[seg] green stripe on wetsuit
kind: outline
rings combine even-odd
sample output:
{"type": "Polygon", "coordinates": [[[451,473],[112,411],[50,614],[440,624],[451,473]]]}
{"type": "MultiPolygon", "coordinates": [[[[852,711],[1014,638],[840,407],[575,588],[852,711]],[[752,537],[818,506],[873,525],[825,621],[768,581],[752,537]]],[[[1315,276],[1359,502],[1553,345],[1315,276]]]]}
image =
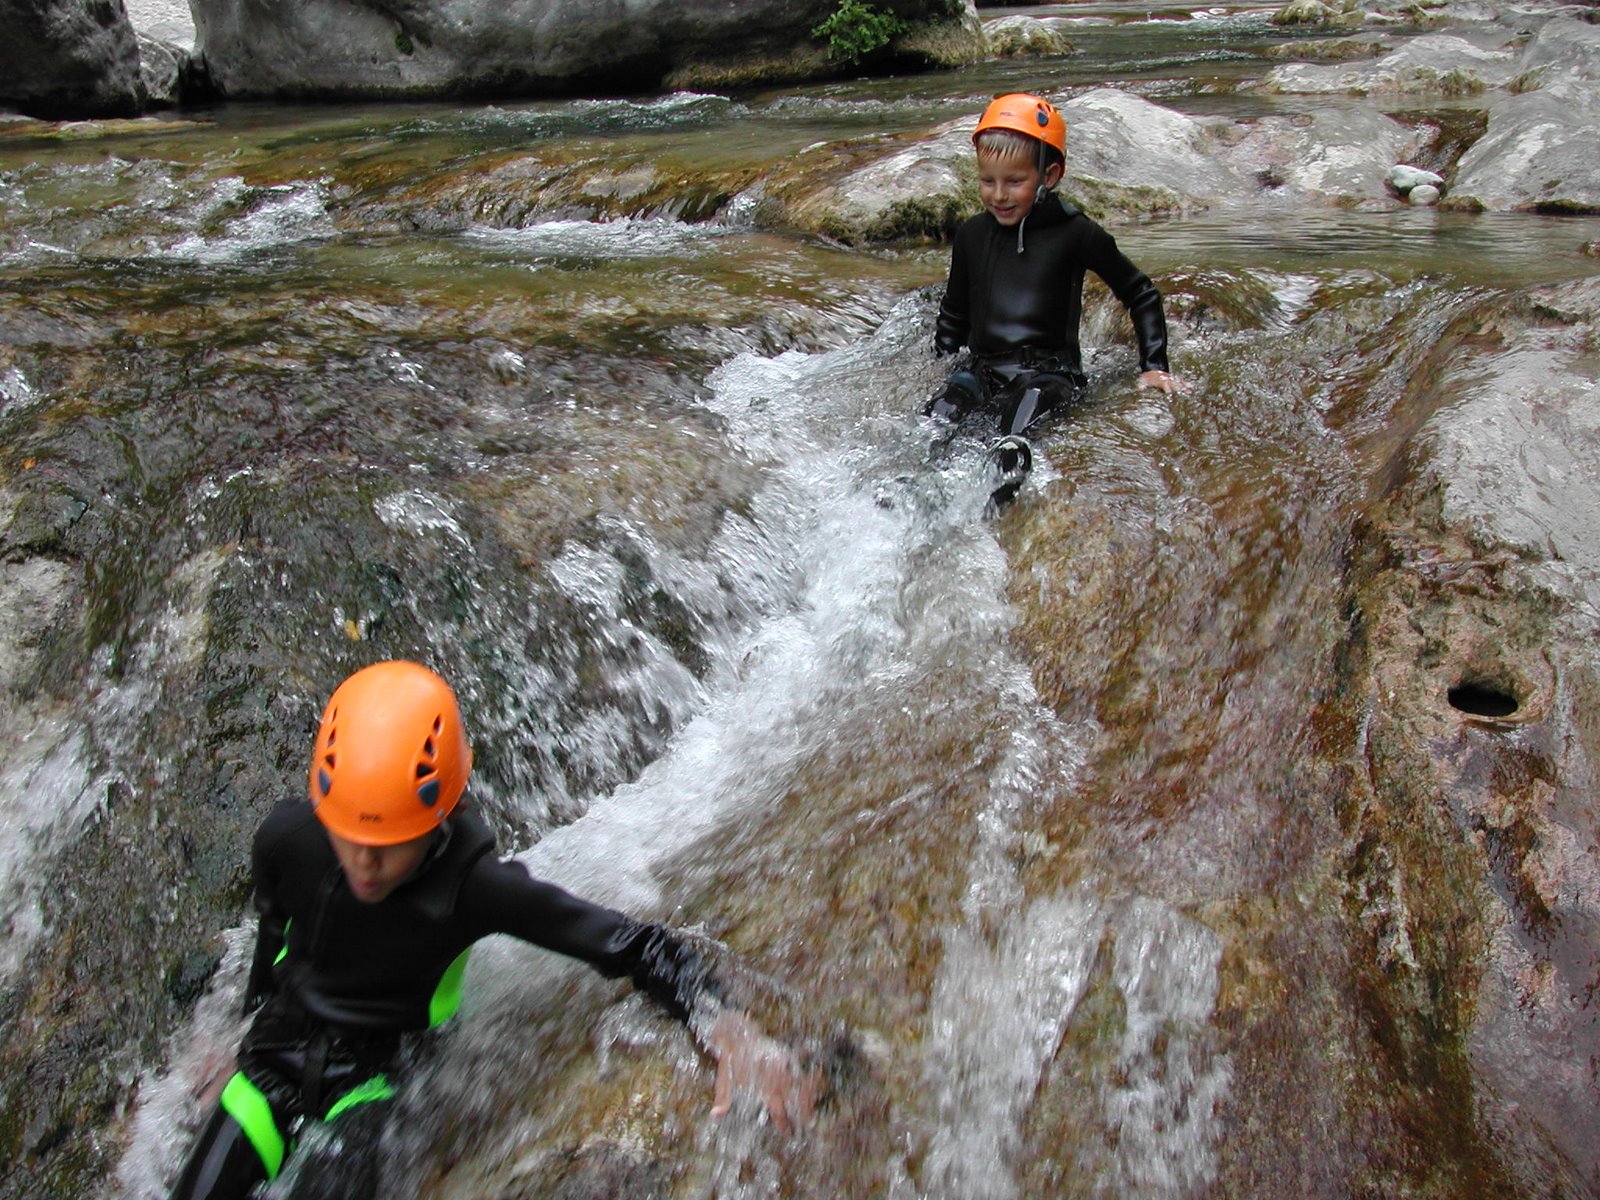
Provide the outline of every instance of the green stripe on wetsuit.
{"type": "Polygon", "coordinates": [[[220,1098],[220,1105],[240,1127],[261,1159],[269,1180],[276,1179],[287,1153],[287,1145],[267,1098],[242,1072],[236,1072],[227,1083],[220,1098]]]}

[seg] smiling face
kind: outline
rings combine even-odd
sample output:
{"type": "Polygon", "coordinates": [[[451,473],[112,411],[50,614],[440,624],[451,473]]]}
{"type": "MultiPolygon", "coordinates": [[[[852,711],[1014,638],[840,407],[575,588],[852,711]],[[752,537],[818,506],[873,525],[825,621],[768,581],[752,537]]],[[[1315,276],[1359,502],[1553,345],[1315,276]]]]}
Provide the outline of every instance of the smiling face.
{"type": "Polygon", "coordinates": [[[435,835],[431,833],[413,840],[385,846],[371,846],[357,843],[325,830],[352,894],[360,901],[374,905],[387,898],[394,890],[413,876],[421,865],[435,835]]]}
{"type": "Polygon", "coordinates": [[[1062,171],[1059,164],[1052,163],[1041,173],[1036,159],[1030,156],[985,154],[980,152],[978,156],[978,175],[980,199],[984,207],[1001,226],[1010,227],[1017,225],[1031,213],[1041,182],[1046,187],[1052,187],[1060,181],[1062,171]]]}

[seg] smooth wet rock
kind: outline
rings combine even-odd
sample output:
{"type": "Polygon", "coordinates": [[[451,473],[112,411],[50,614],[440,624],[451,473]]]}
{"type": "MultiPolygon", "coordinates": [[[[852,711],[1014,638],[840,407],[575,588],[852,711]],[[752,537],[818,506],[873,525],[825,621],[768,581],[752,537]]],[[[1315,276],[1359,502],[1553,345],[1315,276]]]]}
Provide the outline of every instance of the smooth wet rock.
{"type": "Polygon", "coordinates": [[[797,173],[786,182],[780,178],[761,190],[771,193],[769,208],[782,214],[771,218],[851,244],[879,241],[948,238],[965,218],[978,211],[970,120],[945,125],[932,140],[917,139],[844,173],[837,172],[833,148],[802,156],[793,166],[797,173]]]}
{"type": "Polygon", "coordinates": [[[1443,195],[1439,187],[1431,184],[1420,184],[1406,191],[1407,202],[1413,206],[1423,207],[1437,205],[1443,195]]]}
{"type": "Polygon", "coordinates": [[[1313,39],[1275,44],[1266,48],[1265,55],[1268,59],[1319,62],[1343,62],[1373,58],[1392,51],[1394,47],[1387,42],[1367,37],[1342,37],[1313,39]]]}
{"type": "Polygon", "coordinates": [[[1422,842],[1396,838],[1385,891],[1418,965],[1395,964],[1384,991],[1443,969],[1456,974],[1458,995],[1439,1011],[1457,1011],[1459,1053],[1479,1083],[1480,1119],[1519,1163],[1509,1172],[1539,1194],[1581,1195],[1600,1164],[1600,1120],[1593,1102],[1592,1065],[1600,1045],[1592,1010],[1593,964],[1600,945],[1600,823],[1589,766],[1599,748],[1593,714],[1600,697],[1600,661],[1594,652],[1600,563],[1591,532],[1600,516],[1600,432],[1593,401],[1592,345],[1600,315],[1600,285],[1591,280],[1492,302],[1433,353],[1430,386],[1450,398],[1423,427],[1410,454],[1418,467],[1383,507],[1369,545],[1386,560],[1359,590],[1364,661],[1370,670],[1368,751],[1373,792],[1360,803],[1364,837],[1406,823],[1434,842],[1421,856],[1422,842]],[[1454,946],[1454,967],[1438,952],[1454,946]]]}

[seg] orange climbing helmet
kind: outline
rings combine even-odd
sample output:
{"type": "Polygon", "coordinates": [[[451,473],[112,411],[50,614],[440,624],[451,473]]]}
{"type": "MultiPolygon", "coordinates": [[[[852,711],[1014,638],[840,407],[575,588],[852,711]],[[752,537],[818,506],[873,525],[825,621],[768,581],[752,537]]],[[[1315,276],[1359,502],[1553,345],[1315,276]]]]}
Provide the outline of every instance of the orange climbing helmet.
{"type": "Polygon", "coordinates": [[[362,845],[383,846],[414,840],[437,828],[461,800],[473,761],[456,700],[450,687],[438,674],[414,662],[390,661],[369,666],[351,675],[331,694],[322,716],[309,773],[309,797],[322,824],[338,836],[362,845]]]}
{"type": "Polygon", "coordinates": [[[1018,93],[1000,96],[991,102],[983,113],[973,134],[975,145],[980,135],[991,129],[1005,129],[1035,139],[1054,149],[1064,158],[1066,147],[1066,124],[1059,111],[1050,103],[1035,95],[1018,93]]]}

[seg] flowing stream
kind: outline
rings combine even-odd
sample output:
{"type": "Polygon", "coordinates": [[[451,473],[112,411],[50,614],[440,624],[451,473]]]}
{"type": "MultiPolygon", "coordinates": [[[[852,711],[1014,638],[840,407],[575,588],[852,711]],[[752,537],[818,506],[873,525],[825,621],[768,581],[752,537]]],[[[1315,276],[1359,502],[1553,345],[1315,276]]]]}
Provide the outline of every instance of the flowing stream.
{"type": "MultiPolygon", "coordinates": [[[[429,1197],[551,1196],[564,1178],[619,1196],[1186,1197],[1243,1176],[1222,1124],[1244,1071],[1224,1034],[1245,1020],[1222,986],[1227,926],[1265,909],[1317,911],[1301,879],[1334,816],[1317,710],[1345,624],[1337,599],[1353,525],[1424,412],[1410,381],[1451,325],[1499,292],[1593,273],[1574,247],[1598,234],[1595,220],[1301,209],[1117,227],[1118,242],[1168,294],[1183,397],[1136,393],[1130,337],[1103,292],[1088,305],[1089,404],[1046,431],[1024,501],[999,521],[985,516],[988,471],[978,437],[947,438],[917,412],[942,375],[928,348],[946,248],[846,248],[760,228],[754,193],[708,185],[596,220],[580,196],[616,201],[645,160],[724,180],[766,169],[815,142],[929,128],[1012,88],[1127,87],[1191,112],[1293,103],[1235,95],[1275,36],[1259,9],[1076,5],[1061,13],[1152,19],[1085,25],[1078,57],[746,96],[369,108],[233,106],[180,121],[0,135],[0,492],[11,504],[0,657],[13,679],[0,837],[0,1020],[16,1032],[85,986],[49,944],[71,936],[98,970],[154,982],[75,1042],[77,1088],[114,1097],[92,1148],[3,1195],[161,1197],[202,1114],[190,1088],[231,1039],[250,939],[244,866],[249,829],[272,798],[297,791],[320,699],[351,668],[387,655],[423,657],[457,682],[477,752],[474,798],[533,872],[628,911],[685,923],[721,948],[764,1020],[816,1054],[835,1090],[808,1142],[784,1143],[748,1111],[710,1121],[710,1074],[685,1038],[620,989],[511,943],[478,950],[464,1019],[414,1085],[390,1167],[429,1197]],[[553,145],[582,176],[568,205],[518,212],[496,184],[499,164],[528,144],[553,145]],[[476,161],[475,190],[445,192],[476,161]]],[[[1352,1134],[1345,1160],[1299,1177],[1300,1195],[1338,1195],[1363,1155],[1352,1134]]],[[[70,1123],[41,1105],[12,1139],[35,1155],[70,1123]]],[[[1303,1117],[1336,1124],[1313,1087],[1303,1117]]]]}

